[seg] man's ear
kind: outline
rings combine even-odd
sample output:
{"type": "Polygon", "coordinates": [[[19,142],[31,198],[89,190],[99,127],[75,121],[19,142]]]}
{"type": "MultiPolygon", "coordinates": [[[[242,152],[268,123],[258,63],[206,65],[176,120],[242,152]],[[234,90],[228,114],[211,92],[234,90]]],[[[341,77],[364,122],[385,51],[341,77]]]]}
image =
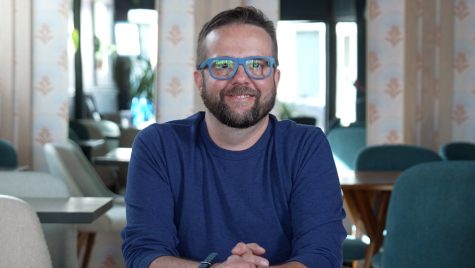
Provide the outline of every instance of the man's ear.
{"type": "Polygon", "coordinates": [[[201,95],[202,88],[203,82],[203,77],[200,70],[195,70],[193,74],[194,76],[194,80],[196,87],[201,95]]]}
{"type": "Polygon", "coordinates": [[[277,90],[278,86],[280,79],[280,69],[275,69],[273,78],[274,80],[275,86],[277,90]]]}

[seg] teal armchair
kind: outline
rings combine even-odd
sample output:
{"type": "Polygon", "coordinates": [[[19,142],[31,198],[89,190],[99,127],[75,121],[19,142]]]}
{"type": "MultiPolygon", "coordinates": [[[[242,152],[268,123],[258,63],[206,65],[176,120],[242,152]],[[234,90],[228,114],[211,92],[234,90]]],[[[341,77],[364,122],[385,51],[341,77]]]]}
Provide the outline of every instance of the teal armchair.
{"type": "Polygon", "coordinates": [[[350,169],[354,169],[354,165],[358,152],[366,146],[366,127],[355,126],[353,127],[337,127],[330,130],[327,135],[333,154],[337,163],[343,164],[346,168],[350,169]]]}
{"type": "Polygon", "coordinates": [[[393,144],[387,145],[379,145],[369,146],[359,151],[355,161],[355,170],[362,171],[402,171],[417,164],[442,160],[438,153],[430,149],[423,147],[414,145],[402,144],[393,144]]]}
{"type": "Polygon", "coordinates": [[[381,256],[381,263],[383,268],[391,268],[410,267],[415,268],[424,267],[474,267],[475,245],[475,161],[442,161],[440,162],[426,163],[415,166],[403,172],[397,180],[390,200],[387,217],[386,229],[387,233],[384,242],[384,250],[381,256]]]}
{"type": "Polygon", "coordinates": [[[3,139],[0,139],[0,169],[16,169],[18,166],[17,154],[15,149],[12,144],[8,141],[3,139]]]}
{"type": "Polygon", "coordinates": [[[475,143],[467,142],[457,142],[453,141],[455,142],[449,142],[442,145],[439,150],[439,153],[443,160],[475,160],[475,143]]]}

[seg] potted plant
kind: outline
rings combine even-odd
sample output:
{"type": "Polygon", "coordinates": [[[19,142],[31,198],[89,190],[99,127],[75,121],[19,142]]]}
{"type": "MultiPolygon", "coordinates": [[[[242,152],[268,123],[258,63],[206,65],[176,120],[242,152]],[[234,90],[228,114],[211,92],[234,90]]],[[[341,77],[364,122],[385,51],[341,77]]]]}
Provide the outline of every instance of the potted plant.
{"type": "Polygon", "coordinates": [[[116,56],[115,63],[114,79],[119,89],[119,106],[121,110],[130,110],[132,124],[136,127],[144,123],[154,119],[154,107],[153,103],[155,91],[155,72],[149,60],[141,56],[138,56],[133,58],[125,56],[116,56]]]}

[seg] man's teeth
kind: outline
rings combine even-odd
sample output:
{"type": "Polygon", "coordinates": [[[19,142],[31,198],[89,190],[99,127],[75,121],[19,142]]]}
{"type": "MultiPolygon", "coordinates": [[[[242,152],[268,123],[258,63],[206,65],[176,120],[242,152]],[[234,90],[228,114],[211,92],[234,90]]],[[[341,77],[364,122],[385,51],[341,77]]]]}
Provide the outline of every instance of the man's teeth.
{"type": "Polygon", "coordinates": [[[247,98],[251,96],[248,95],[239,95],[235,97],[239,98],[247,98]]]}

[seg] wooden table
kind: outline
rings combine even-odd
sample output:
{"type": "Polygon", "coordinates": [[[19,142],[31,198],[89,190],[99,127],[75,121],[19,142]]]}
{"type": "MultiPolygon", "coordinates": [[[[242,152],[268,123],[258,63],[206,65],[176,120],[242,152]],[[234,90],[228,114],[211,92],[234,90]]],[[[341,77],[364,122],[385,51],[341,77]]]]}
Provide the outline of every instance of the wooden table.
{"type": "Polygon", "coordinates": [[[65,223],[70,224],[91,223],[110,209],[113,205],[112,198],[104,197],[76,197],[50,198],[41,197],[39,198],[21,198],[34,208],[37,213],[41,223],[65,223]]]}
{"type": "Polygon", "coordinates": [[[97,156],[93,158],[93,160],[94,164],[101,165],[113,165],[128,164],[130,161],[132,150],[132,148],[126,147],[120,147],[112,150],[105,155],[103,156],[97,156]]]}
{"type": "Polygon", "coordinates": [[[357,172],[349,170],[343,171],[339,171],[340,182],[343,193],[345,203],[349,211],[348,211],[354,223],[358,229],[364,231],[371,241],[366,253],[364,267],[371,267],[371,258],[380,249],[383,239],[383,232],[385,227],[387,210],[389,202],[390,194],[393,188],[394,183],[401,172],[391,172],[361,171],[357,172]]]}

